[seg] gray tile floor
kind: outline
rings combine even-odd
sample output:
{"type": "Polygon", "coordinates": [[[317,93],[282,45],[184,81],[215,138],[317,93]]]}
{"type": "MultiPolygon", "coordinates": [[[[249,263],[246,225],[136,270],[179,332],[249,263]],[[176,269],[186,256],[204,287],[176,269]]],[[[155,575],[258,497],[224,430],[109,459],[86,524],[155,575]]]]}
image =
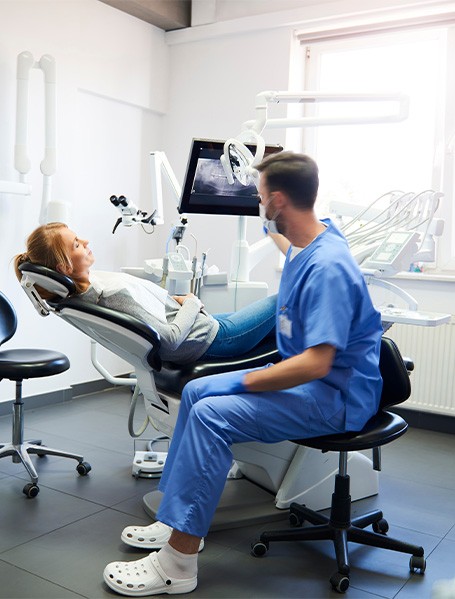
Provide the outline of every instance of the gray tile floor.
{"type": "MultiPolygon", "coordinates": [[[[21,465],[12,463],[9,458],[0,460],[0,598],[57,599],[83,597],[93,599],[115,597],[102,582],[102,572],[107,561],[137,559],[143,555],[140,551],[124,546],[120,540],[120,530],[129,524],[150,522],[142,507],[142,496],[157,485],[156,481],[132,478],[133,441],[127,431],[129,393],[125,388],[77,398],[67,403],[26,411],[26,437],[41,438],[47,445],[83,453],[94,469],[86,478],[77,475],[74,462],[53,457],[35,458],[40,477],[40,494],[34,499],[27,499],[21,491],[28,478],[21,465]]],[[[351,584],[346,596],[353,598],[430,598],[434,581],[455,576],[455,436],[414,429],[392,444],[383,448],[383,470],[381,474],[379,496],[354,503],[355,513],[380,506],[390,524],[389,534],[424,546],[427,558],[427,569],[424,576],[408,573],[408,555],[351,544],[350,551],[352,565],[351,584]]],[[[330,588],[328,578],[336,570],[331,543],[319,542],[303,544],[277,543],[272,545],[266,557],[259,559],[250,556],[250,543],[258,537],[261,528],[254,526],[210,533],[199,561],[199,586],[190,596],[196,598],[327,598],[340,596],[330,588]]],[[[9,417],[0,418],[0,439],[9,440],[11,423],[9,417]]],[[[282,526],[284,521],[261,527],[268,529],[282,526]]]]}

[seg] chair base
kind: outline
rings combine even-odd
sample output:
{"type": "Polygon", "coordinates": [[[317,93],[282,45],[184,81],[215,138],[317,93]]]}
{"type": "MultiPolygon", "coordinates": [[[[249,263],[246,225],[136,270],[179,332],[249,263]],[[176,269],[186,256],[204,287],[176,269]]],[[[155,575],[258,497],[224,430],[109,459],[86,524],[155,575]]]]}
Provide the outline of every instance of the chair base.
{"type": "Polygon", "coordinates": [[[328,517],[296,503],[291,504],[289,514],[290,522],[294,527],[290,529],[263,532],[257,542],[252,544],[252,554],[257,557],[264,556],[269,547],[269,542],[280,541],[300,541],[331,540],[334,545],[338,571],[329,579],[333,588],[339,592],[345,592],[349,585],[349,578],[350,568],[348,546],[349,541],[365,545],[411,554],[410,567],[411,571],[419,571],[423,573],[425,569],[424,548],[386,536],[388,525],[380,510],[375,510],[351,519],[351,499],[349,493],[349,476],[337,474],[335,484],[335,491],[332,496],[331,515],[328,517]],[[309,522],[312,526],[301,528],[305,521],[309,522]],[[373,531],[364,530],[368,525],[373,525],[373,531]]]}
{"type": "Polygon", "coordinates": [[[91,468],[90,464],[84,461],[83,456],[51,448],[43,445],[41,440],[24,441],[24,403],[22,397],[22,380],[16,380],[16,398],[12,405],[12,442],[0,443],[0,459],[11,455],[13,463],[18,463],[22,462],[32,482],[24,487],[23,492],[30,498],[35,497],[39,493],[38,480],[38,475],[29,454],[35,454],[41,457],[48,455],[73,459],[78,462],[76,469],[79,475],[84,476],[90,472],[91,468]]]}
{"type": "Polygon", "coordinates": [[[35,440],[31,441],[24,441],[18,444],[10,443],[0,443],[0,459],[6,457],[11,456],[13,462],[18,463],[22,462],[29,475],[33,485],[37,485],[38,477],[36,470],[30,457],[30,454],[35,454],[41,457],[46,455],[50,455],[73,459],[78,462],[78,473],[83,474],[82,470],[79,473],[79,465],[85,465],[85,470],[88,465],[84,460],[83,456],[47,447],[42,445],[40,440],[35,440]]]}

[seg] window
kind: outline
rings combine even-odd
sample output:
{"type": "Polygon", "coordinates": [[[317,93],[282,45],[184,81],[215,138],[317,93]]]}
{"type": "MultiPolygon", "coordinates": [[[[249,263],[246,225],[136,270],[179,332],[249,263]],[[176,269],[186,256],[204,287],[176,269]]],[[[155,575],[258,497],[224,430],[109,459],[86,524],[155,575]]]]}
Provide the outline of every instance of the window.
{"type": "MultiPolygon", "coordinates": [[[[455,28],[438,26],[433,28],[360,35],[328,39],[309,44],[301,39],[301,51],[304,55],[304,67],[296,75],[293,88],[319,91],[360,92],[400,92],[410,96],[409,118],[399,123],[339,126],[326,126],[304,129],[300,149],[315,157],[321,170],[320,209],[327,213],[330,202],[334,200],[358,204],[364,206],[393,189],[417,193],[429,189],[445,192],[436,216],[445,220],[445,231],[439,242],[437,268],[441,270],[455,270],[455,211],[452,206],[453,190],[452,172],[455,162],[448,149],[455,153],[455,141],[453,127],[455,116],[451,117],[449,107],[455,106],[454,91],[448,83],[448,57],[454,50],[455,28]]],[[[317,103],[303,105],[304,116],[345,116],[370,114],[379,107],[371,103],[317,103]]]]}

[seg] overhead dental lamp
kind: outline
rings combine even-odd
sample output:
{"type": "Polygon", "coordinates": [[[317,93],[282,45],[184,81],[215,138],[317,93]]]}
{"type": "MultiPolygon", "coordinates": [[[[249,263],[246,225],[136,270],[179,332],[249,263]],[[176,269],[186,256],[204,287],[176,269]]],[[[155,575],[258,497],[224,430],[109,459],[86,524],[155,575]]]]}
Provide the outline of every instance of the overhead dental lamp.
{"type": "Polygon", "coordinates": [[[253,183],[257,186],[258,180],[258,172],[254,166],[258,164],[262,161],[265,151],[265,140],[252,129],[238,135],[238,138],[231,138],[227,140],[224,145],[223,153],[220,159],[229,184],[234,184],[234,176],[242,185],[247,186],[253,183]],[[255,154],[246,146],[244,142],[254,143],[256,147],[255,154]]]}

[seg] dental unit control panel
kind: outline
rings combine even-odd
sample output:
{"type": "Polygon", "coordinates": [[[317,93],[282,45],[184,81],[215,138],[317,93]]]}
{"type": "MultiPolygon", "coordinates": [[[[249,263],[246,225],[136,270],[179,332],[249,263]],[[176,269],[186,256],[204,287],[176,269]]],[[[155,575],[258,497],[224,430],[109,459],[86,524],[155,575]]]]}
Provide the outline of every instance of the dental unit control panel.
{"type": "Polygon", "coordinates": [[[392,231],[384,240],[381,244],[363,264],[364,268],[377,269],[383,274],[388,273],[393,273],[408,269],[410,264],[418,249],[417,241],[419,237],[418,233],[413,231],[392,231]]]}

